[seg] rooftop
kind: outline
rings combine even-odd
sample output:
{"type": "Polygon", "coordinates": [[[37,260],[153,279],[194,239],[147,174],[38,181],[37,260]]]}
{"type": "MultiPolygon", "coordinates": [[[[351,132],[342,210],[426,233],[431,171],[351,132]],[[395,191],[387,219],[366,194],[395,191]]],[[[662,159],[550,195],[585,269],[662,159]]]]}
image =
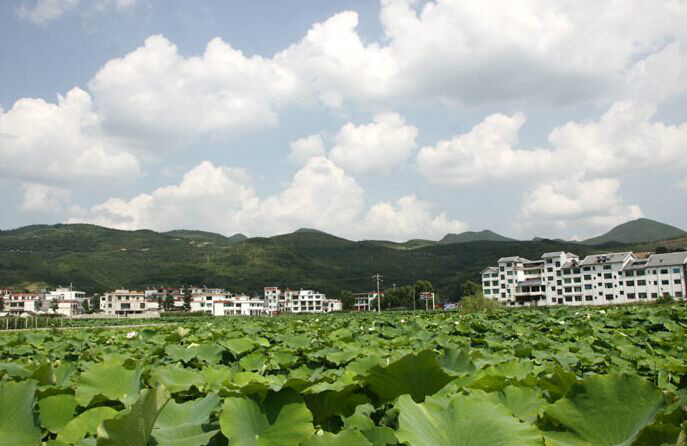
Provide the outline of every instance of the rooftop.
{"type": "Polygon", "coordinates": [[[682,265],[687,263],[687,252],[683,251],[684,252],[680,252],[661,254],[654,254],[650,256],[646,266],[648,267],[669,266],[682,265]]]}
{"type": "Polygon", "coordinates": [[[583,265],[595,265],[600,264],[621,263],[628,259],[628,257],[634,257],[632,252],[622,252],[618,253],[609,253],[593,255],[590,255],[584,258],[580,264],[583,265]]]}

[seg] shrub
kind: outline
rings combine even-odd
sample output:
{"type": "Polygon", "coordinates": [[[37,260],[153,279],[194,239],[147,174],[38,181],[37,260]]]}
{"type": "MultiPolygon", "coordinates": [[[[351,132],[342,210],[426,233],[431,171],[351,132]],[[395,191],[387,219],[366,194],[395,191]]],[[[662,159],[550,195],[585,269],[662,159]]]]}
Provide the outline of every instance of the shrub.
{"type": "Polygon", "coordinates": [[[656,303],[665,305],[666,304],[671,304],[675,302],[675,299],[671,296],[662,296],[657,298],[656,303]]]}
{"type": "Polygon", "coordinates": [[[467,296],[462,298],[459,305],[460,312],[465,313],[471,313],[485,311],[483,312],[492,313],[502,308],[501,305],[495,300],[485,298],[482,294],[474,294],[476,295],[467,296]]]}

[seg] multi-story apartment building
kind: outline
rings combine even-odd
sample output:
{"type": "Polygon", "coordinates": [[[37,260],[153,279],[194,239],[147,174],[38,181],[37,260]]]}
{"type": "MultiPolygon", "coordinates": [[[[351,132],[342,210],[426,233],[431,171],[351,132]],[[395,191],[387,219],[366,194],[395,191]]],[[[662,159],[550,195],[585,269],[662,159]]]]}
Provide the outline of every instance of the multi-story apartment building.
{"type": "Polygon", "coordinates": [[[378,296],[384,297],[384,292],[371,291],[369,292],[359,293],[355,293],[353,296],[354,299],[353,308],[354,311],[377,311],[376,300],[378,296]]]}
{"type": "Polygon", "coordinates": [[[225,298],[227,299],[213,301],[212,314],[216,316],[238,315],[245,316],[255,316],[268,314],[266,307],[266,300],[259,298],[254,298],[244,295],[236,295],[225,298]]]}
{"type": "Polygon", "coordinates": [[[134,291],[122,289],[118,289],[110,293],[107,293],[100,297],[100,311],[106,314],[116,316],[129,316],[133,317],[138,316],[155,316],[159,315],[159,304],[157,300],[153,299],[147,299],[144,291],[134,291]]]}
{"type": "Polygon", "coordinates": [[[687,263],[687,252],[664,254],[653,254],[642,260],[631,252],[610,253],[586,256],[581,262],[578,256],[565,252],[553,252],[542,255],[541,259],[532,261],[519,257],[506,257],[498,260],[498,267],[489,267],[482,271],[482,286],[485,297],[495,299],[507,306],[542,305],[599,305],[635,302],[654,299],[661,296],[685,297],[685,271],[687,263]]]}
{"type": "Polygon", "coordinates": [[[21,293],[11,292],[4,296],[4,310],[11,314],[16,314],[25,313],[36,314],[42,311],[44,298],[42,294],[28,293],[21,293]]]}
{"type": "Polygon", "coordinates": [[[44,295],[45,296],[45,300],[49,301],[57,299],[58,300],[81,301],[86,298],[85,292],[75,290],[71,287],[66,287],[58,288],[54,290],[46,291],[44,295]]]}
{"type": "Polygon", "coordinates": [[[325,294],[317,292],[313,290],[282,290],[277,287],[266,287],[264,290],[264,297],[266,312],[270,314],[286,313],[326,313],[342,310],[342,304],[340,300],[334,299],[328,299],[325,294]]]}

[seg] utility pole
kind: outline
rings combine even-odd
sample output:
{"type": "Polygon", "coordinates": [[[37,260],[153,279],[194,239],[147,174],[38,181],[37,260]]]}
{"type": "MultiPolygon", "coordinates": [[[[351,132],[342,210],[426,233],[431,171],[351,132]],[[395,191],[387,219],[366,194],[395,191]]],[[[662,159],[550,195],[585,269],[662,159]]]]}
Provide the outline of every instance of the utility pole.
{"type": "Polygon", "coordinates": [[[378,313],[381,313],[381,305],[380,286],[380,282],[382,278],[381,274],[377,273],[372,277],[376,280],[377,294],[377,301],[378,313]]]}

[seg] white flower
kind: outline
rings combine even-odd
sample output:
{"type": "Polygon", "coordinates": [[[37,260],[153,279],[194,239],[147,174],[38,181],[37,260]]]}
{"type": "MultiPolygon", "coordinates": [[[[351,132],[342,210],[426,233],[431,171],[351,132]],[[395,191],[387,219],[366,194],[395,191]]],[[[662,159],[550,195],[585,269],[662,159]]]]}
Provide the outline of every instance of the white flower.
{"type": "Polygon", "coordinates": [[[128,338],[126,339],[131,339],[137,336],[138,334],[138,332],[134,331],[130,332],[128,332],[126,336],[128,338]]]}
{"type": "Polygon", "coordinates": [[[606,313],[606,311],[604,310],[600,310],[599,313],[603,315],[607,314],[606,313]]]}
{"type": "Polygon", "coordinates": [[[565,325],[565,321],[563,320],[561,320],[557,322],[559,323],[557,324],[561,325],[565,325]]]}
{"type": "Polygon", "coordinates": [[[375,330],[373,329],[375,328],[371,327],[367,329],[369,330],[367,331],[371,331],[370,332],[375,330]]]}

